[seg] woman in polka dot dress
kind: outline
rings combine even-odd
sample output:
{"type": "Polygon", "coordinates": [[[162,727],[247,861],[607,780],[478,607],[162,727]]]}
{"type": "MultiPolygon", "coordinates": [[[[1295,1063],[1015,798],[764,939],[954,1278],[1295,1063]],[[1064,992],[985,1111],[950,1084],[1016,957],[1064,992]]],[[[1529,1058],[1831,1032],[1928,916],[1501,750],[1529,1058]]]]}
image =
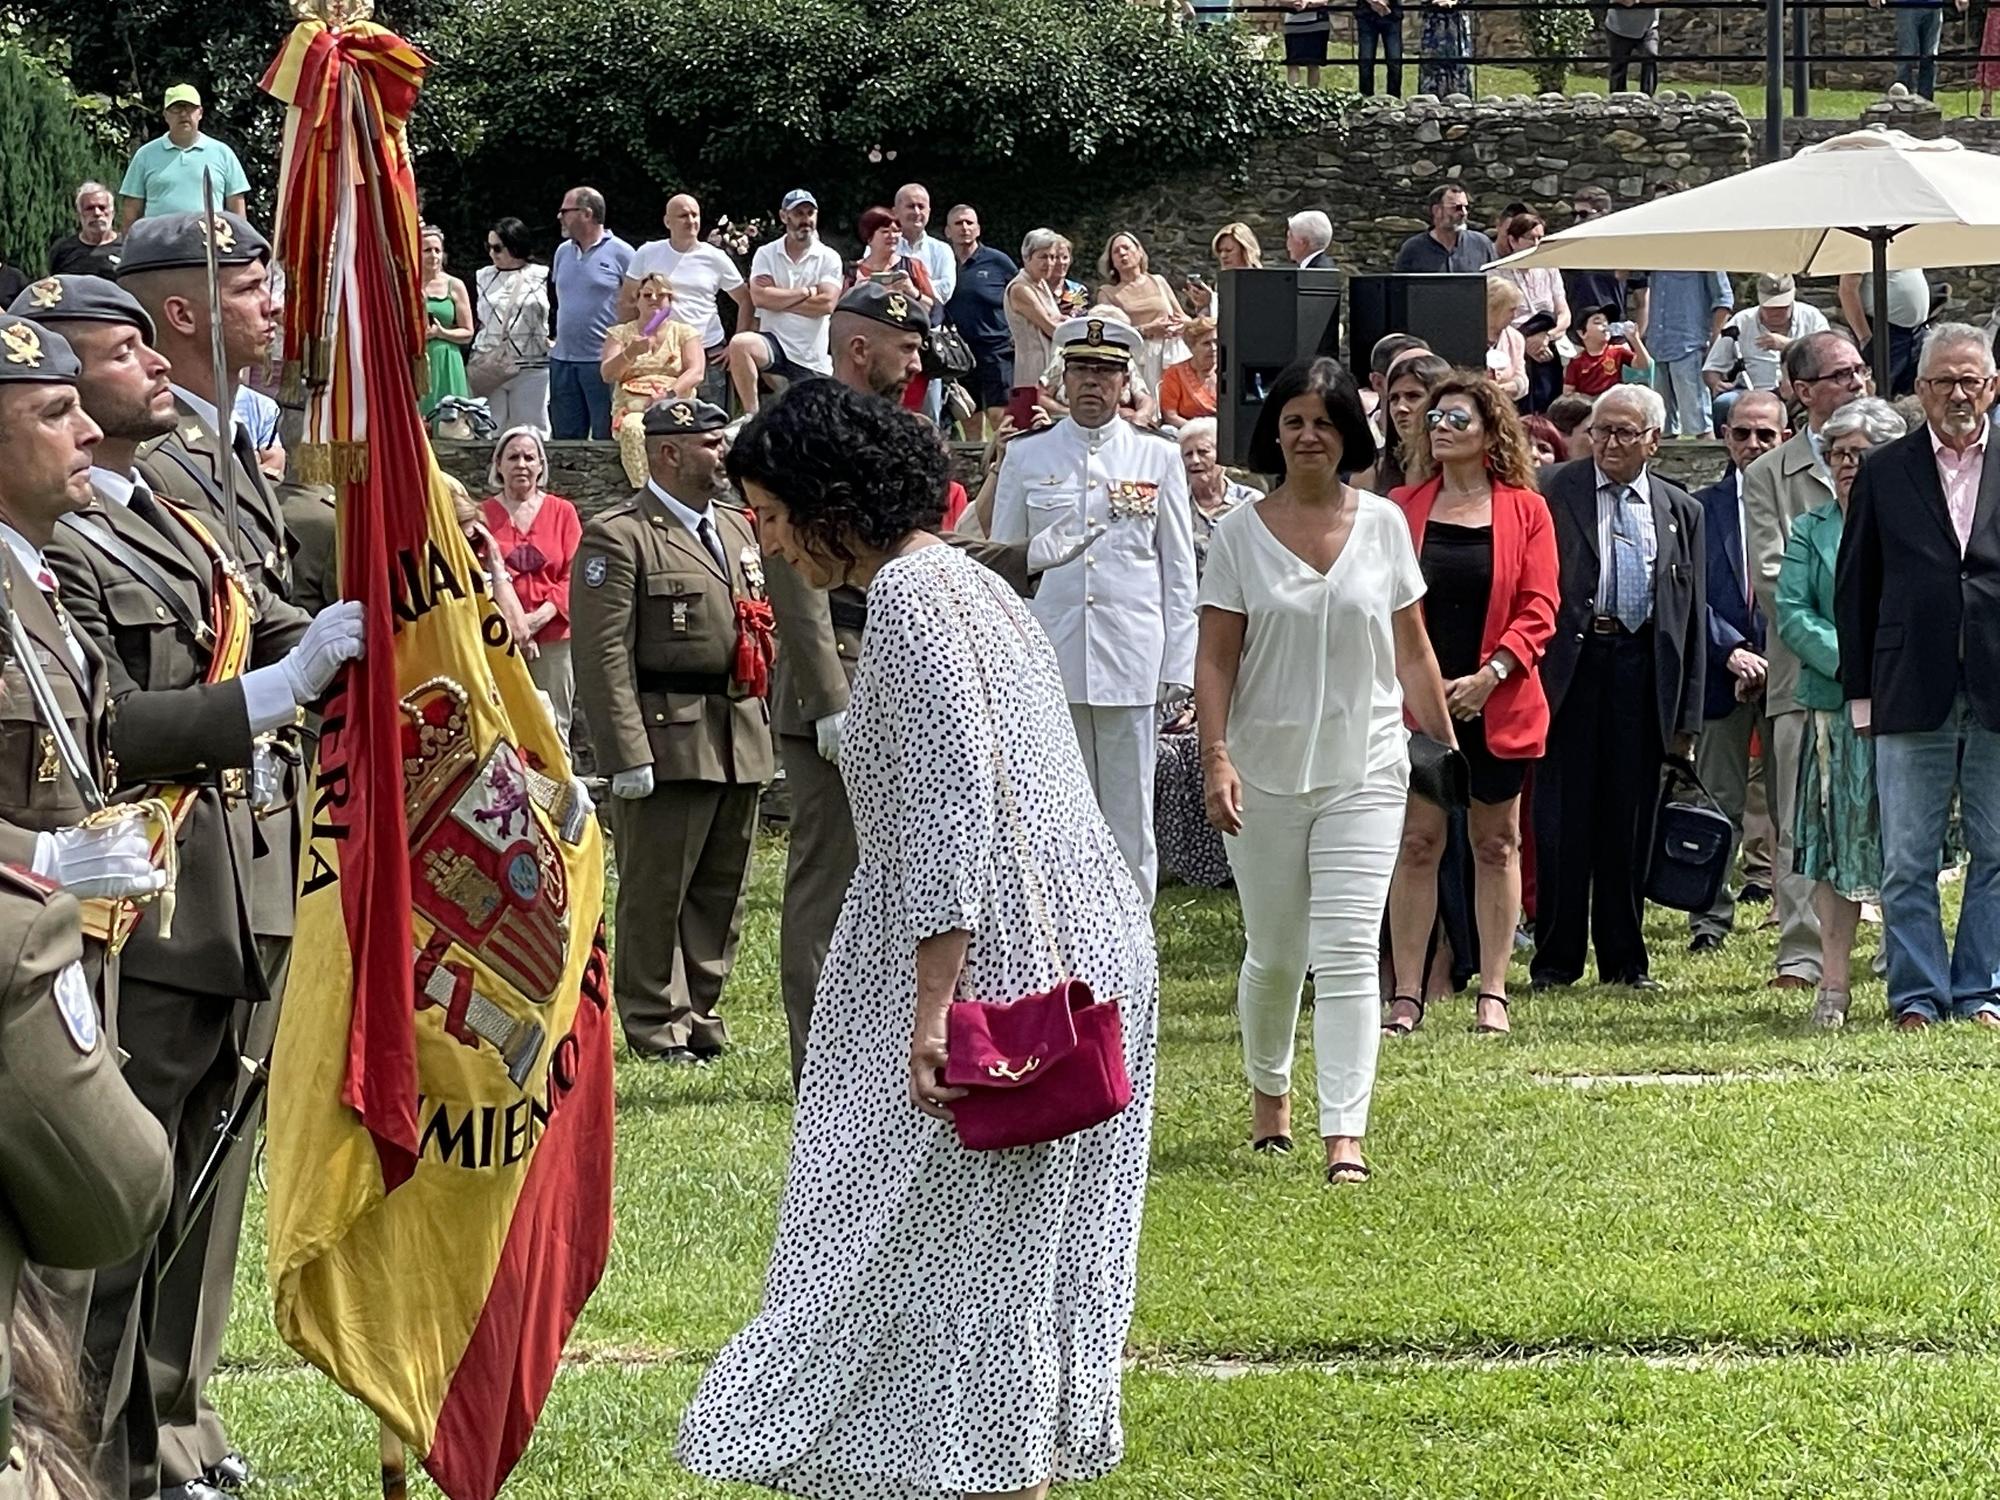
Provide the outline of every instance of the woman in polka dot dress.
{"type": "Polygon", "coordinates": [[[827,381],[799,383],[743,430],[729,464],[757,514],[763,541],[818,588],[851,581],[868,587],[870,616],[843,736],[841,762],[861,854],[818,988],[785,1193],[761,1311],[710,1367],[681,1423],[678,1456],[694,1472],[834,1500],[1043,1495],[1050,1481],[1100,1477],[1121,1459],[1120,1360],[1131,1315],[1150,1123],[1158,978],[1150,921],[1085,778],[1053,650],[1017,598],[996,577],[933,535],[947,474],[934,433],[887,403],[827,381]],[[1041,905],[1065,968],[1121,1008],[1133,1103],[1109,1123],[1050,1144],[999,1152],[970,1152],[958,1144],[939,1077],[950,997],[1019,998],[1060,978],[1036,905],[1041,905]],[[1007,769],[1011,800],[989,772],[997,748],[1007,769]]]}

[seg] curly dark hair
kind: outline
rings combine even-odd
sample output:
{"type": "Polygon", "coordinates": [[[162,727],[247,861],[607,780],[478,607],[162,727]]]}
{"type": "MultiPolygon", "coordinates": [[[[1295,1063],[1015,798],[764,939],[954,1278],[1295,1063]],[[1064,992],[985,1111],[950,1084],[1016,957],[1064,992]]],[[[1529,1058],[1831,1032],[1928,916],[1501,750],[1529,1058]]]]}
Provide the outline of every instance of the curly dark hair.
{"type": "MultiPolygon", "coordinates": [[[[1537,479],[1526,434],[1512,401],[1485,372],[1460,369],[1433,386],[1423,409],[1426,414],[1437,409],[1444,397],[1455,395],[1465,398],[1478,411],[1486,440],[1486,466],[1493,480],[1516,488],[1533,489],[1537,479]]],[[[1432,450],[1429,429],[1423,428],[1406,457],[1406,475],[1412,483],[1422,484],[1441,471],[1432,450]]]]}
{"type": "Polygon", "coordinates": [[[858,392],[828,377],[797,381],[775,400],[765,403],[735,439],[727,459],[727,472],[736,483],[754,482],[784,503],[792,527],[811,549],[846,564],[857,560],[856,546],[887,552],[912,532],[940,527],[950,464],[936,430],[918,416],[882,398],[858,392]]]}

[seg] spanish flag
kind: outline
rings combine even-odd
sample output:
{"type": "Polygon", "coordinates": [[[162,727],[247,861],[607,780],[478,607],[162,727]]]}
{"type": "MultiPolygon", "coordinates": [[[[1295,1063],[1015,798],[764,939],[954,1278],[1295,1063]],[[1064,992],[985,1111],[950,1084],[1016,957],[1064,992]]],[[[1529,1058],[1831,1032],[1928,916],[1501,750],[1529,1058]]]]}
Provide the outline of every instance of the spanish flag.
{"type": "Polygon", "coordinates": [[[312,788],[293,968],[269,1083],[269,1274],[283,1338],[379,1415],[453,1500],[490,1500],[526,1447],[575,1319],[602,1274],[610,1240],[613,1102],[599,832],[457,518],[416,413],[424,337],[414,186],[403,133],[426,59],[380,26],[307,20],[296,28],[262,85],[287,106],[276,248],[287,279],[286,374],[307,405],[304,471],[338,485],[341,592],[363,603],[368,646],[327,705],[312,788]]]}

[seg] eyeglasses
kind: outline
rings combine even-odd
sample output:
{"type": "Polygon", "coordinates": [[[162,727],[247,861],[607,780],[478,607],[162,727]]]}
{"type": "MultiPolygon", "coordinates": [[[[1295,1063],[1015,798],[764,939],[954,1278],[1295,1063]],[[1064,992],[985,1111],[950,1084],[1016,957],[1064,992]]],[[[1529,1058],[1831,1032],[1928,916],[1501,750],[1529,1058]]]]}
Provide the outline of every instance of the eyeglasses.
{"type": "Polygon", "coordinates": [[[1975,393],[1994,379],[1992,375],[1937,377],[1922,377],[1922,382],[1936,391],[1956,393],[1962,392],[1969,395],[1975,393]]]}
{"type": "Polygon", "coordinates": [[[504,249],[503,244],[497,241],[488,241],[486,247],[490,254],[494,254],[501,253],[504,249]]]}
{"type": "Polygon", "coordinates": [[[1852,449],[1830,448],[1826,455],[1829,468],[1851,465],[1859,466],[1871,448],[1852,449]]]}
{"type": "Polygon", "coordinates": [[[1636,444],[1658,430],[1652,427],[1638,428],[1626,426],[1602,426],[1594,425],[1589,429],[1592,440],[1601,440],[1607,444],[1614,445],[1636,444]]]}
{"type": "Polygon", "coordinates": [[[1830,381],[1839,381],[1846,384],[1859,385],[1866,379],[1869,373],[1868,366],[1861,364],[1855,364],[1828,371],[1814,377],[1802,377],[1794,381],[1794,384],[1812,384],[1830,381]]]}
{"type": "Polygon", "coordinates": [[[558,213],[559,218],[568,215],[583,212],[581,207],[564,206],[559,208],[558,213]]]}
{"type": "Polygon", "coordinates": [[[1760,427],[1756,428],[1733,426],[1728,429],[1729,438],[1739,442],[1747,442],[1753,439],[1769,443],[1777,443],[1783,434],[1774,429],[1760,427]]]}
{"type": "Polygon", "coordinates": [[[1467,431],[1472,423],[1472,414],[1462,409],[1442,410],[1434,409],[1425,414],[1425,424],[1427,429],[1433,431],[1447,424],[1454,430],[1460,432],[1467,431]]]}

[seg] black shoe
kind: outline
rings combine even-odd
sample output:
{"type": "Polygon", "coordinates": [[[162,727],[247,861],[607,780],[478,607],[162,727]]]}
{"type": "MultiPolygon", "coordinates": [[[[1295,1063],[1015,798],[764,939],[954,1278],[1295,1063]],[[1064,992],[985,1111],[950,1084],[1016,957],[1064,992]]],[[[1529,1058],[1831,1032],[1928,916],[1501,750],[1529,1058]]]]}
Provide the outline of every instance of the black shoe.
{"type": "Polygon", "coordinates": [[[220,1460],[206,1469],[203,1477],[210,1486],[228,1493],[235,1493],[251,1483],[251,1471],[247,1459],[240,1453],[231,1451],[220,1460]]]}
{"type": "Polygon", "coordinates": [[[687,1067],[702,1065],[708,1059],[688,1048],[672,1046],[655,1050],[632,1049],[636,1057],[643,1061],[666,1064],[670,1066],[687,1067]]]}
{"type": "Polygon", "coordinates": [[[1661,983],[1647,975],[1642,974],[1611,982],[1634,991],[1644,993],[1662,992],[1664,987],[1661,983]]]}
{"type": "Polygon", "coordinates": [[[1252,1145],[1253,1152],[1260,1154],[1290,1154],[1293,1149],[1293,1139],[1287,1135],[1272,1135],[1257,1139],[1252,1145]]]}
{"type": "Polygon", "coordinates": [[[1770,886],[1757,882],[1746,883],[1736,898],[1740,903],[1758,905],[1769,904],[1773,898],[1773,892],[1770,886]]]}
{"type": "Polygon", "coordinates": [[[1566,989],[1574,985],[1577,981],[1575,977],[1568,978],[1545,975],[1530,974],[1530,987],[1532,991],[1539,992],[1566,989]]]}
{"type": "Polygon", "coordinates": [[[1724,935],[1713,932],[1701,932],[1694,935],[1690,940],[1688,947],[1690,954],[1699,955],[1719,951],[1724,945],[1724,935]]]}

